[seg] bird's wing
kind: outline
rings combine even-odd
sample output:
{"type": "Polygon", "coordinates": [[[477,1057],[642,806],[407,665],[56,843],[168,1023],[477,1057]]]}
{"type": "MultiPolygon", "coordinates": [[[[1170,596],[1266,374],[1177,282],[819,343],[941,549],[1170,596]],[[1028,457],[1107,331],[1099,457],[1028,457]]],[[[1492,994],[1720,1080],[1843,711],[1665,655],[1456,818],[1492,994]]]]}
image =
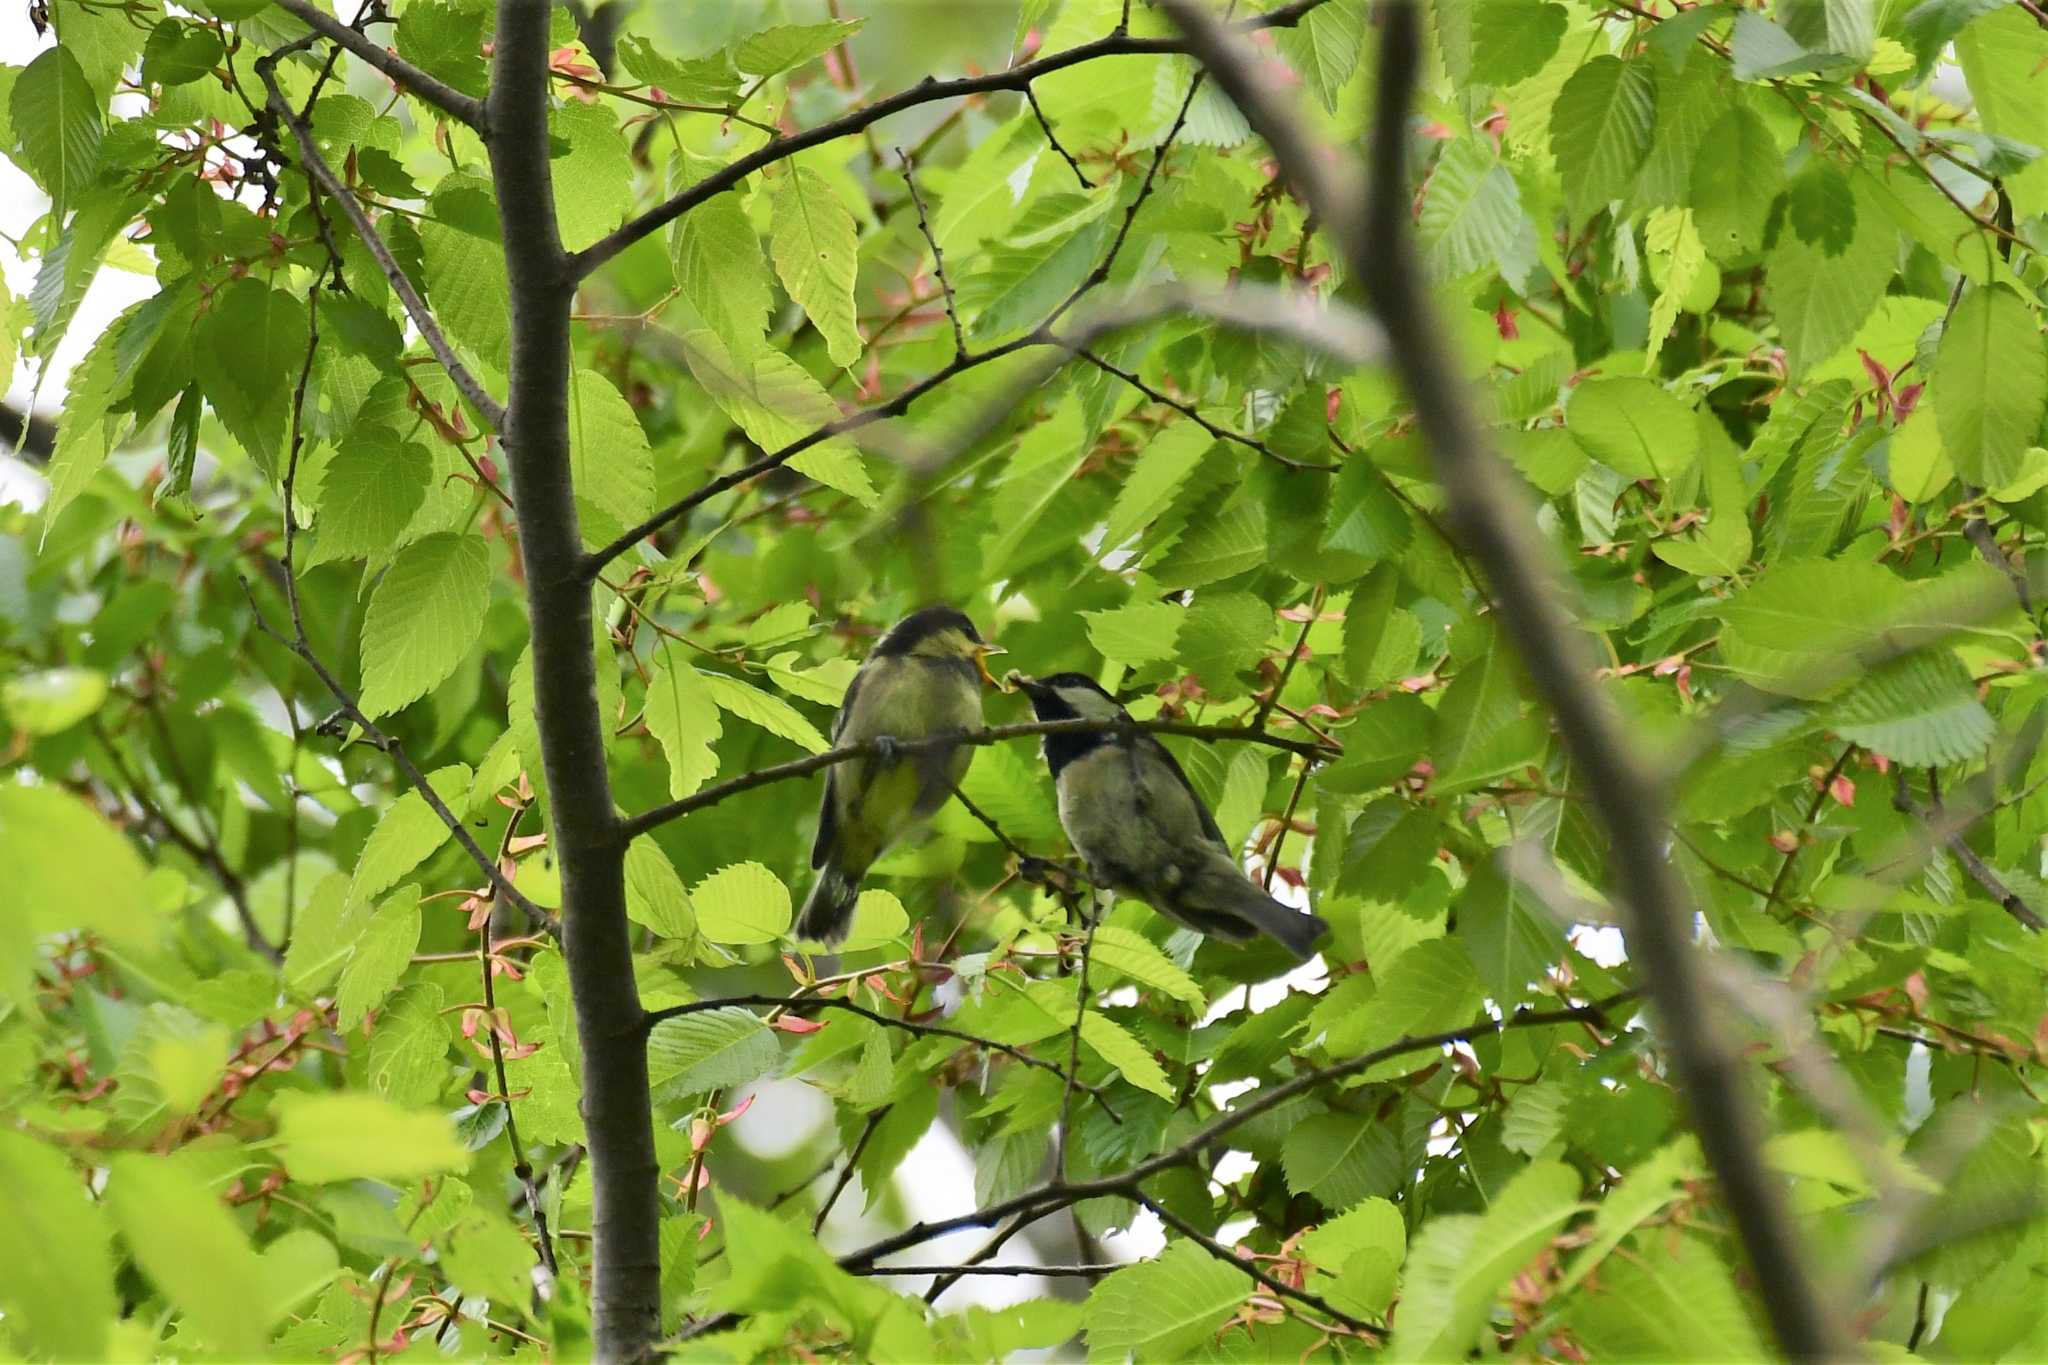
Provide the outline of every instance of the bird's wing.
{"type": "MultiPolygon", "coordinates": [[[[837,830],[836,776],[839,764],[827,769],[818,827],[811,856],[811,864],[814,868],[822,866],[837,830]]],[[[850,682],[833,725],[832,742],[837,746],[853,711],[865,670],[858,670],[850,682]]]]}
{"type": "Polygon", "coordinates": [[[1131,738],[1141,756],[1162,765],[1170,774],[1193,808],[1199,820],[1203,835],[1211,842],[1228,853],[1229,846],[1212,813],[1195,789],[1171,751],[1149,734],[1139,733],[1131,738]]]}

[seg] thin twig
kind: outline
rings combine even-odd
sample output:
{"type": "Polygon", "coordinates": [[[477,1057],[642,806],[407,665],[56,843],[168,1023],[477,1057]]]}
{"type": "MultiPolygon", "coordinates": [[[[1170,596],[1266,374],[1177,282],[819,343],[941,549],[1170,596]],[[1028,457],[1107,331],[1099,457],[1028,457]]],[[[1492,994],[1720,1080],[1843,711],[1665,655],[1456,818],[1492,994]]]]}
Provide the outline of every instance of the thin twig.
{"type": "Polygon", "coordinates": [[[954,291],[946,272],[942,249],[930,225],[924,200],[918,189],[911,159],[898,147],[896,153],[900,161],[909,195],[916,212],[920,232],[932,252],[935,275],[942,291],[945,312],[953,333],[956,359],[967,356],[968,350],[963,329],[958,317],[954,291]]]}
{"type": "MultiPolygon", "coordinates": [[[[491,916],[485,915],[480,926],[477,956],[480,965],[482,994],[486,1015],[484,1030],[487,1035],[498,1089],[496,1099],[505,1106],[507,1142],[513,1155],[513,1172],[520,1181],[537,1234],[539,1259],[552,1284],[559,1274],[545,1210],[542,1206],[532,1166],[518,1134],[501,1039],[498,1035],[494,980],[497,972],[491,940],[491,916]]],[[[501,839],[500,858],[508,852],[526,807],[514,809],[501,839]]]]}
{"type": "MultiPolygon", "coordinates": [[[[1066,1179],[1073,1122],[1072,1104],[1073,1094],[1078,1083],[1083,1027],[1090,1003],[1090,967],[1097,916],[1087,913],[1080,953],[1077,989],[1077,1011],[1070,1033],[1067,1070],[1060,1102],[1058,1124],[1055,1135],[1052,1166],[1054,1181],[1063,1183],[1066,1179]]],[[[1093,910],[1096,897],[1092,891],[1085,903],[1089,911],[1093,910]]]]}
{"type": "Polygon", "coordinates": [[[820,1233],[839,1199],[852,1180],[860,1160],[872,1138],[892,1106],[885,1105],[869,1115],[856,1142],[848,1153],[836,1180],[813,1218],[811,1230],[814,1237],[820,1233]]]}
{"type": "MultiPolygon", "coordinates": [[[[1845,746],[1820,781],[1804,815],[1802,826],[1810,827],[1815,823],[1829,796],[1832,785],[1859,747],[1852,743],[1845,746]]],[[[1782,890],[1803,845],[1799,833],[1795,830],[1792,847],[1784,851],[1779,868],[1769,888],[1763,893],[1768,906],[1779,903],[1782,890]]]]}
{"type": "Polygon", "coordinates": [[[1310,1308],[1353,1333],[1377,1344],[1384,1335],[1379,1328],[1336,1307],[1321,1296],[1289,1285],[1269,1273],[1254,1260],[1239,1256],[1152,1197],[1136,1191],[1133,1196],[1137,1202],[1155,1214],[1165,1225],[1202,1247],[1218,1260],[1233,1266],[1278,1296],[1310,1308]]]}
{"type": "Polygon", "coordinates": [[[1088,178],[1075,158],[1060,142],[1036,96],[1033,86],[1027,82],[1023,88],[1024,95],[1051,148],[1068,164],[1079,184],[1084,190],[1096,188],[1094,183],[1088,178]]]}

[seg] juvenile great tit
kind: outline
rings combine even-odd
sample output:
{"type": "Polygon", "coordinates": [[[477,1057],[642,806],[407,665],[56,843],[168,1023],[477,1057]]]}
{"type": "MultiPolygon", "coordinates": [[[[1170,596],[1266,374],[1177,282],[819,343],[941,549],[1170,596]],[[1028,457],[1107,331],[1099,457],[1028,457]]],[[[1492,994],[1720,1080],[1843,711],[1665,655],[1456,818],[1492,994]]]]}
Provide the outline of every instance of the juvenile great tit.
{"type": "MultiPolygon", "coordinates": [[[[1045,735],[1042,748],[1056,783],[1060,821],[1093,881],[1141,899],[1178,923],[1229,943],[1244,943],[1260,932],[1273,937],[1298,959],[1306,959],[1329,926],[1317,915],[1297,911],[1265,895],[1249,881],[1209,811],[1170,752],[1147,732],[1125,729],[1045,735]]],[[[1040,720],[1128,718],[1118,703],[1090,678],[1074,672],[1038,679],[1016,679],[1040,720]]]]}
{"type": "Polygon", "coordinates": [[[970,751],[954,744],[893,753],[894,743],[976,728],[983,723],[981,686],[994,683],[985,658],[1002,650],[983,641],[968,616],[949,607],[929,607],[905,617],[877,643],[851,681],[832,732],[835,746],[875,741],[880,752],[829,768],[811,860],[820,873],[796,921],[797,936],[834,944],[845,939],[866,870],[888,847],[942,807],[971,761],[970,751]]]}

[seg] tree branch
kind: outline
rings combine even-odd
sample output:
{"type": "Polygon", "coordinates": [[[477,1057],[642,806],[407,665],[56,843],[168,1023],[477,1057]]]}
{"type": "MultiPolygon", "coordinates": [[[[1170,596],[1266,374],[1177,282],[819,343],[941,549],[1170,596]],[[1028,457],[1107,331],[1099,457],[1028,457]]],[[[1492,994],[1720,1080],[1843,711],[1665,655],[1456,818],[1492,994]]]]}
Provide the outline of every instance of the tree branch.
{"type": "Polygon", "coordinates": [[[408,62],[354,28],[344,25],[306,0],[275,0],[276,4],[316,31],[387,76],[397,87],[431,105],[482,134],[486,131],[484,102],[460,92],[408,62]]]}
{"type": "Polygon", "coordinates": [[[1164,0],[1190,45],[1267,143],[1372,299],[1389,340],[1388,353],[1413,401],[1455,526],[1493,585],[1502,621],[1550,710],[1606,833],[1630,959],[1640,969],[1693,1120],[1756,1273],[1759,1290],[1782,1349],[1797,1359],[1841,1359],[1849,1340],[1822,1303],[1775,1177],[1762,1161],[1763,1123],[1741,1075],[1739,1055],[1713,1022],[1717,1001],[1710,995],[1692,938],[1693,910],[1663,851],[1670,834],[1663,789],[1639,760],[1606,694],[1594,680],[1595,663],[1565,605],[1572,596],[1459,387],[1460,362],[1438,327],[1424,269],[1409,236],[1406,143],[1420,57],[1419,8],[1408,0],[1382,5],[1381,63],[1371,144],[1372,194],[1367,198],[1349,161],[1332,164],[1241,44],[1189,0],[1164,0]]]}
{"type": "MultiPolygon", "coordinates": [[[[916,86],[799,133],[775,139],[697,182],[571,257],[569,267],[577,279],[590,274],[626,248],[709,199],[732,188],[757,171],[818,145],[859,133],[884,118],[927,103],[1001,91],[1026,91],[1037,78],[1089,61],[1112,56],[1175,53],[1189,50],[1186,44],[1173,38],[1141,38],[1118,32],[996,73],[944,81],[928,78],[916,86]]],[[[1237,25],[1236,32],[1292,26],[1324,0],[1297,0],[1237,25]]]]}
{"type": "MultiPolygon", "coordinates": [[[[2038,932],[2048,927],[2048,923],[2005,884],[2002,880],[1969,845],[1960,830],[1944,833],[1941,842],[1980,886],[2023,927],[2038,932]]],[[[1907,783],[1907,774],[1903,767],[1898,771],[1893,801],[1893,807],[1934,829],[1947,819],[1940,802],[1937,798],[1931,809],[1920,805],[1912,799],[1907,783]]]]}
{"type": "Polygon", "coordinates": [[[1426,1036],[1405,1038],[1370,1053],[1306,1071],[1285,1082],[1258,1090],[1243,1106],[1220,1113],[1174,1147],[1119,1172],[1088,1180],[1047,1185],[960,1215],[918,1223],[840,1258],[840,1265],[857,1273],[884,1257],[963,1228],[990,1226],[1014,1214],[1036,1216],[1091,1198],[1112,1195],[1126,1196],[1141,1182],[1174,1167],[1193,1163],[1199,1152],[1238,1127],[1319,1086],[1362,1073],[1392,1057],[1437,1049],[1510,1029],[1582,1021],[1605,1022],[1607,1011],[1637,996],[1630,990],[1590,1004],[1547,1011],[1523,1011],[1503,1019],[1486,1018],[1466,1027],[1426,1036]]]}
{"type": "MultiPolygon", "coordinates": [[[[983,746],[1013,739],[1072,733],[1094,733],[1125,728],[1209,740],[1229,740],[1259,744],[1304,756],[1331,755],[1333,749],[1317,741],[1295,740],[1239,726],[1196,724],[1162,720],[1136,721],[1117,718],[1075,718],[1058,720],[1023,722],[954,734],[893,742],[897,752],[906,753],[954,745],[983,746]]],[[[807,775],[837,764],[873,754],[875,746],[872,742],[842,746],[777,765],[758,769],[623,820],[616,829],[621,844],[664,823],[755,788],[807,775]]]]}
{"type": "Polygon", "coordinates": [[[569,443],[570,314],[574,288],[555,215],[548,123],[550,7],[530,0],[499,0],[488,120],[490,162],[502,224],[511,335],[504,448],[511,468],[530,625],[536,719],[563,895],[563,943],[583,1061],[583,1115],[591,1164],[593,1271],[590,1305],[595,1354],[606,1361],[641,1361],[649,1355],[659,1330],[661,1208],[648,1071],[625,906],[624,841],[618,838],[592,642],[592,596],[584,576],[569,443]]]}
{"type": "Polygon", "coordinates": [[[455,353],[440,326],[366,214],[359,201],[321,156],[308,126],[284,97],[273,72],[276,53],[257,60],[256,71],[267,91],[267,107],[291,133],[299,149],[303,166],[339,205],[402,304],[410,320],[460,392],[490,427],[502,434],[506,427],[506,410],[486,390],[455,353]]]}

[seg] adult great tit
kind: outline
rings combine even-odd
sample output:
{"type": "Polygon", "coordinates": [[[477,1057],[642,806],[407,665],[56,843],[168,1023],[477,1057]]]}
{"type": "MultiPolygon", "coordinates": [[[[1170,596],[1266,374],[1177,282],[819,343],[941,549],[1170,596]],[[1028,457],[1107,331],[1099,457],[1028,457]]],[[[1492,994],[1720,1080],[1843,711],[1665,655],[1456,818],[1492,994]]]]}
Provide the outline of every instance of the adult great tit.
{"type": "Polygon", "coordinates": [[[811,862],[820,873],[799,914],[796,934],[831,945],[845,939],[866,870],[887,848],[940,808],[968,767],[972,754],[960,745],[941,745],[895,753],[892,744],[977,728],[983,723],[981,686],[994,683],[984,660],[1001,649],[983,641],[969,617],[950,607],[927,607],[904,618],[877,643],[853,678],[841,706],[833,732],[834,747],[874,741],[881,752],[841,763],[828,770],[811,862]]]}
{"type": "MultiPolygon", "coordinates": [[[[1056,783],[1059,819],[1093,881],[1141,899],[1178,923],[1227,942],[1244,943],[1260,932],[1273,937],[1298,959],[1306,959],[1329,926],[1317,915],[1297,911],[1265,895],[1248,879],[1213,818],[1171,753],[1150,734],[1133,729],[1045,735],[1043,751],[1056,783]]],[[[1128,718],[1120,706],[1092,678],[1065,672],[1042,679],[1017,679],[1040,720],[1128,718]]]]}

